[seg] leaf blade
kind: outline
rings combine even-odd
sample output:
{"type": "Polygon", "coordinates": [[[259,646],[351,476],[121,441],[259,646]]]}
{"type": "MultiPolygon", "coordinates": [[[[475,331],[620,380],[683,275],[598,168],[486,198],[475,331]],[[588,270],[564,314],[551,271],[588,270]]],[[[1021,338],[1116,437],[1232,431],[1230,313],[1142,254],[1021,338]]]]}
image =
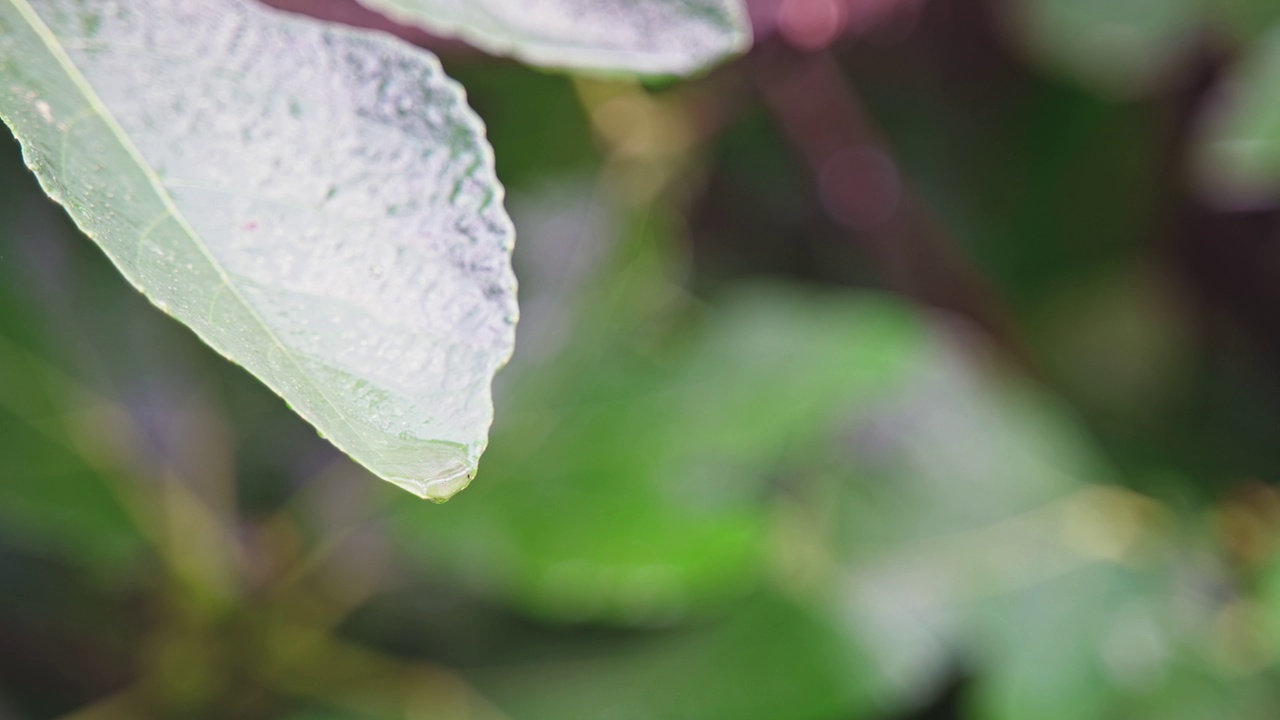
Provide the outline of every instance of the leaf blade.
{"type": "Polygon", "coordinates": [[[1216,96],[1200,120],[1199,135],[1193,148],[1192,167],[1202,195],[1220,207],[1235,209],[1271,208],[1280,192],[1280,94],[1276,90],[1276,82],[1280,75],[1280,28],[1273,28],[1254,44],[1216,89],[1216,96]]]}
{"type": "Polygon", "coordinates": [[[1130,96],[1168,85],[1184,61],[1200,23],[1200,4],[1194,0],[1167,0],[1151,3],[1140,0],[1007,0],[996,7],[1003,8],[1007,28],[1021,45],[1040,62],[1097,92],[1109,95],[1130,96]]]}
{"type": "Polygon", "coordinates": [[[464,40],[487,52],[510,56],[530,64],[559,69],[662,75],[687,75],[702,70],[720,60],[744,51],[751,43],[751,30],[746,11],[739,0],[543,0],[532,7],[517,0],[361,0],[364,4],[401,21],[464,40]]]}
{"type": "Polygon", "coordinates": [[[431,55],[370,34],[329,27],[235,2],[195,8],[170,0],[118,4],[7,0],[0,4],[0,65],[8,82],[0,91],[0,115],[12,127],[43,187],[106,252],[131,282],[221,353],[250,369],[339,447],[379,475],[424,497],[445,498],[460,489],[474,472],[493,415],[488,383],[510,354],[517,311],[509,259],[513,236],[481,124],[431,55]]]}

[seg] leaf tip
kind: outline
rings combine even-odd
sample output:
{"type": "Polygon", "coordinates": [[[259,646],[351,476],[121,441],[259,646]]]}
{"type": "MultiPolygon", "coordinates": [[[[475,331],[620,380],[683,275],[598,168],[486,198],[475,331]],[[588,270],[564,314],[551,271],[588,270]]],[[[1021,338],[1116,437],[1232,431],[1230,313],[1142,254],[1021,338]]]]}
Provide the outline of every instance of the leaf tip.
{"type": "Polygon", "coordinates": [[[395,477],[389,477],[385,479],[423,499],[439,504],[446,502],[469,485],[475,476],[475,466],[464,468],[459,468],[449,473],[430,478],[422,479],[395,477]]]}

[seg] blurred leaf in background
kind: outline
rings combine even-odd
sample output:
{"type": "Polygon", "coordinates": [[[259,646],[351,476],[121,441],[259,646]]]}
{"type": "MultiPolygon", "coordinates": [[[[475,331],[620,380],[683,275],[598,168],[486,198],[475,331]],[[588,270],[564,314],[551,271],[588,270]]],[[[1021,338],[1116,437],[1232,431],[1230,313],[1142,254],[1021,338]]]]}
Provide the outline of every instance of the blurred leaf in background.
{"type": "Polygon", "coordinates": [[[1014,32],[1035,55],[1079,80],[1109,92],[1126,93],[1152,90],[1167,82],[1186,60],[1186,53],[1193,44],[1201,15],[1200,0],[1000,0],[1014,32]]]}
{"type": "Polygon", "coordinates": [[[1207,108],[1205,135],[1197,157],[1200,180],[1211,197],[1227,207],[1254,207],[1272,202],[1280,188],[1280,89],[1280,24],[1275,30],[1258,40],[1241,61],[1241,66],[1211,100],[1214,104],[1207,108]]]}

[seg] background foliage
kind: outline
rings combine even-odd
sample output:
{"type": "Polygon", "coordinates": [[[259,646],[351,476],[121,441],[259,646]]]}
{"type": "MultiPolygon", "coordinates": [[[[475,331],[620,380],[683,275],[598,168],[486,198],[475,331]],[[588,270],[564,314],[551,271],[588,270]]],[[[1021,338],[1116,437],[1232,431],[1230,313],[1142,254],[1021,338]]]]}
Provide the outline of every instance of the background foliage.
{"type": "Polygon", "coordinates": [[[439,51],[488,127],[520,236],[516,253],[524,313],[516,359],[499,377],[496,431],[474,486],[443,507],[422,503],[360,471],[257,383],[148,306],[42,194],[10,143],[0,157],[0,718],[772,718],[1174,719],[1274,717],[1280,630],[1280,358],[1276,176],[1280,77],[1269,3],[1244,0],[1067,2],[1063,0],[763,0],[751,6],[758,42],[749,55],[688,84],[643,84],[545,74],[403,29],[347,3],[303,3],[315,13],[398,31],[439,51]]]}

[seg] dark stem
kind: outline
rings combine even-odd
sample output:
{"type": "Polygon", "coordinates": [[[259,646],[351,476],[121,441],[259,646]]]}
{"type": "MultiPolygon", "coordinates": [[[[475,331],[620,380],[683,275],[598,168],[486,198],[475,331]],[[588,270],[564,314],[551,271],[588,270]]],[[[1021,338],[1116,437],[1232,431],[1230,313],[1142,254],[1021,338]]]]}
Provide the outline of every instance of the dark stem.
{"type": "Polygon", "coordinates": [[[766,104],[789,142],[805,162],[826,210],[872,258],[890,289],[924,303],[968,317],[985,331],[1024,369],[1031,369],[1030,357],[1012,316],[981,272],[942,230],[920,198],[911,189],[884,134],[869,113],[829,52],[800,53],[773,41],[754,52],[755,71],[751,73],[766,104]]]}

